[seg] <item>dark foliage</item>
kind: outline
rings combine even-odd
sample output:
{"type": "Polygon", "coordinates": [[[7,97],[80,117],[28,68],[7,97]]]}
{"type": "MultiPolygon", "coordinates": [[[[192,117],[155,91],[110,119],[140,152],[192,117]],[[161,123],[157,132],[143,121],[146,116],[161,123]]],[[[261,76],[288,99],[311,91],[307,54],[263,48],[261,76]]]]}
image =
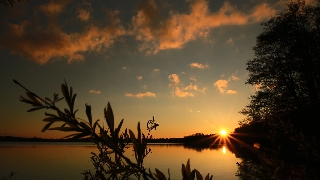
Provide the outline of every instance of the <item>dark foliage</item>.
{"type": "Polygon", "coordinates": [[[256,57],[247,61],[247,69],[249,72],[249,77],[246,83],[258,87],[256,93],[250,96],[250,103],[240,112],[248,117],[240,122],[240,126],[235,132],[255,132],[260,131],[267,134],[273,142],[269,150],[273,153],[285,159],[290,159],[294,158],[295,163],[308,165],[310,167],[320,165],[320,151],[319,147],[320,143],[320,65],[320,4],[319,0],[315,6],[307,6],[303,0],[290,2],[284,11],[262,24],[264,28],[263,32],[258,36],[256,44],[253,48],[256,57]]]}

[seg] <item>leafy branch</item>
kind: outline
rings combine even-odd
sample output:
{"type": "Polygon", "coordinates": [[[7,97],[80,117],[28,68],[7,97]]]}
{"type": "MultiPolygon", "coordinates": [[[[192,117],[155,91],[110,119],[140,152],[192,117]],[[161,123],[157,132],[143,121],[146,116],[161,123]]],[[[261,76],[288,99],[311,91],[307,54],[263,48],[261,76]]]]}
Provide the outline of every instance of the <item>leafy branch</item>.
{"type": "MultiPolygon", "coordinates": [[[[55,112],[53,113],[44,112],[46,117],[42,120],[47,123],[42,130],[43,133],[47,130],[54,130],[70,132],[76,132],[65,137],[75,139],[89,137],[96,145],[99,152],[98,154],[92,152],[91,160],[95,168],[96,173],[92,174],[89,170],[81,174],[85,175],[84,179],[127,179],[133,177],[146,179],[163,180],[167,179],[163,173],[156,168],[153,174],[150,169],[147,170],[144,166],[143,162],[146,157],[151,151],[151,149],[147,147],[147,139],[152,138],[149,132],[159,126],[154,119],[148,121],[147,125],[148,135],[146,136],[141,132],[140,123],[137,126],[137,136],[130,130],[125,129],[122,133],[121,130],[124,120],[123,118],[117,126],[114,125],[114,116],[113,111],[109,102],[104,110],[104,117],[108,126],[107,130],[98,123],[100,120],[93,121],[90,105],[85,104],[86,110],[87,121],[80,119],[75,116],[79,109],[74,109],[75,101],[77,94],[73,93],[72,87],[69,88],[66,82],[61,85],[61,91],[64,96],[60,98],[58,94],[54,93],[52,99],[47,97],[43,98],[32,92],[17,81],[13,80],[18,85],[23,88],[26,92],[27,97],[20,96],[20,101],[31,105],[33,107],[27,111],[31,112],[43,109],[51,110],[55,112]],[[134,153],[135,163],[123,154],[129,148],[129,144],[132,144],[134,153]],[[56,106],[56,103],[64,99],[69,107],[61,110],[61,109],[56,106]],[[62,124],[55,127],[51,125],[60,123],[62,124]]],[[[183,179],[192,179],[203,180],[202,175],[196,170],[190,171],[190,164],[188,159],[187,165],[182,164],[182,171],[183,179]]],[[[209,174],[204,178],[207,180],[212,179],[209,174]]],[[[169,176],[168,180],[170,180],[170,172],[169,176]]]]}

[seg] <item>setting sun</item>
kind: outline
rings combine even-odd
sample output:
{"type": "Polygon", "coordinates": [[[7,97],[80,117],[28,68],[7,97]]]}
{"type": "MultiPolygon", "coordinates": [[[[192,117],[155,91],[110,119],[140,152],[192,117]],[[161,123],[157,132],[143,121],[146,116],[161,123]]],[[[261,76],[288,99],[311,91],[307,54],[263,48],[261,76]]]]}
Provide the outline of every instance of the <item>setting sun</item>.
{"type": "Polygon", "coordinates": [[[225,129],[221,129],[220,132],[220,136],[225,137],[227,136],[227,131],[225,129]]]}

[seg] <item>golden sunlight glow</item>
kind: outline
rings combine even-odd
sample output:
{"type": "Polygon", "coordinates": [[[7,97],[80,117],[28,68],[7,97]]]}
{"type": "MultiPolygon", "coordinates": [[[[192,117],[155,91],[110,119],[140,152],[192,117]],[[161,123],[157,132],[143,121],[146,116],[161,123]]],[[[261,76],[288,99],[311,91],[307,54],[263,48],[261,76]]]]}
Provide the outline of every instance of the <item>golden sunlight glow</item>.
{"type": "Polygon", "coordinates": [[[220,136],[225,137],[227,136],[227,131],[225,129],[221,129],[220,132],[220,136]]]}
{"type": "Polygon", "coordinates": [[[223,154],[226,154],[226,147],[224,145],[222,149],[223,154]]]}

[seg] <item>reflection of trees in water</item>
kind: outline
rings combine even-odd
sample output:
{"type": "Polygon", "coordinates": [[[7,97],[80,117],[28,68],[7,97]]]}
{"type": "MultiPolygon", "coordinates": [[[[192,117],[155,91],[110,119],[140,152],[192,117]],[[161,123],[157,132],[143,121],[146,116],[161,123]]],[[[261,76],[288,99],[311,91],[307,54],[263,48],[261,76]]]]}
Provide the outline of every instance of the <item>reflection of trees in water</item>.
{"type": "Polygon", "coordinates": [[[243,159],[240,163],[237,163],[238,167],[238,172],[237,170],[236,176],[239,176],[239,179],[247,180],[250,179],[269,180],[275,180],[280,178],[276,177],[273,169],[260,163],[258,163],[252,160],[247,159],[243,159]]]}

